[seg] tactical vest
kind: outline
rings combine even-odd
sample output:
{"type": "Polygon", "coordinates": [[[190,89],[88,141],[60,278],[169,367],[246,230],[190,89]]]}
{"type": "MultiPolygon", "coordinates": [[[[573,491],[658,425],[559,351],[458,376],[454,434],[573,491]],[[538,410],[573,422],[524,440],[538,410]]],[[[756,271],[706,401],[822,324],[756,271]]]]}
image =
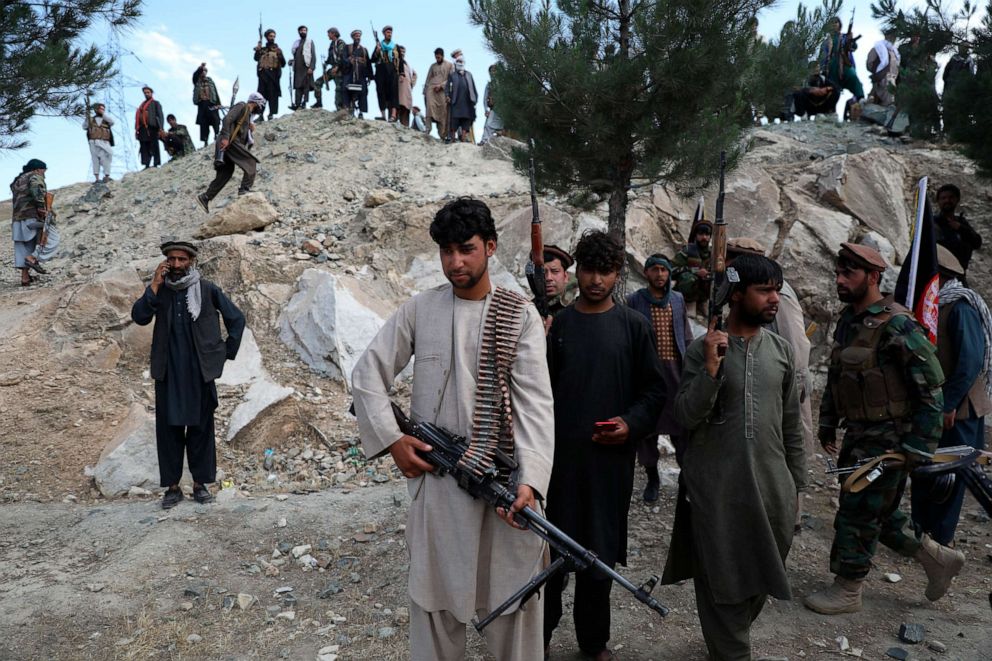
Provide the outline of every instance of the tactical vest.
{"type": "Polygon", "coordinates": [[[88,124],[87,135],[88,139],[93,140],[97,140],[110,141],[111,132],[109,126],[104,122],[99,124],[95,123],[95,119],[91,118],[88,124]]]}
{"type": "MultiPolygon", "coordinates": [[[[20,174],[10,185],[12,196],[12,220],[16,221],[37,219],[39,207],[31,190],[32,185],[37,176],[33,171],[20,174]]],[[[43,195],[45,191],[43,182],[39,182],[43,195]]]]}
{"type": "Polygon", "coordinates": [[[870,423],[900,420],[909,416],[912,409],[903,371],[899,364],[879,364],[879,348],[887,323],[895,316],[912,316],[909,310],[889,299],[882,301],[883,308],[879,313],[866,316],[857,326],[853,336],[849,338],[845,346],[835,342],[831,355],[831,371],[836,375],[831,384],[831,391],[837,415],[849,422],[870,423]]]}
{"type": "Polygon", "coordinates": [[[259,70],[279,69],[279,53],[277,49],[271,49],[265,48],[259,58],[258,65],[259,70]]]}

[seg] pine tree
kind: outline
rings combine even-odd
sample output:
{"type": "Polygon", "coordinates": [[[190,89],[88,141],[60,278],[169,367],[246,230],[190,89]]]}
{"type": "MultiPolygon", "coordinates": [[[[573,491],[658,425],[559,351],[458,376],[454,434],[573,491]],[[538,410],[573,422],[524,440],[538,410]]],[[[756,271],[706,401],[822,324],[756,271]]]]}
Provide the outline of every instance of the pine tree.
{"type": "MultiPolygon", "coordinates": [[[[632,178],[686,185],[714,175],[721,149],[733,150],[740,138],[744,101],[740,86],[754,38],[749,21],[773,0],[528,0],[469,0],[471,21],[482,28],[485,39],[499,61],[495,77],[495,105],[509,130],[536,140],[535,158],[541,187],[563,192],[588,188],[609,195],[608,233],[623,244],[625,238],[625,217],[632,178]]],[[[526,154],[517,153],[517,166],[523,170],[526,154]]]]}
{"type": "Polygon", "coordinates": [[[37,115],[72,117],[81,115],[84,110],[81,100],[85,91],[102,87],[115,72],[115,59],[95,45],[81,45],[84,32],[96,24],[106,24],[112,29],[120,29],[132,25],[140,15],[141,0],[73,0],[58,2],[33,2],[21,0],[10,0],[0,3],[0,121],[0,149],[17,149],[28,145],[20,136],[30,129],[30,120],[37,115]]]}
{"type": "Polygon", "coordinates": [[[961,151],[978,165],[980,175],[992,178],[992,135],[986,111],[992,103],[992,0],[988,1],[983,22],[971,32],[971,45],[977,66],[977,75],[964,77],[950,89],[944,88],[944,116],[953,116],[955,121],[950,122],[950,137],[961,146],[961,151]]]}

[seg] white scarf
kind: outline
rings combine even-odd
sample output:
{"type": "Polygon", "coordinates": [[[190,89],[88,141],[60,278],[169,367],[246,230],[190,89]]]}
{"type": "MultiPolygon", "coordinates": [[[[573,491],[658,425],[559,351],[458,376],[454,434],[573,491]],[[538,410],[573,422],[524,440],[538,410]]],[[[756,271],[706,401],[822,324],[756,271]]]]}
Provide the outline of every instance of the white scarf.
{"type": "Polygon", "coordinates": [[[992,315],[983,299],[973,290],[965,287],[956,279],[951,279],[944,284],[940,290],[938,299],[940,305],[950,304],[963,299],[968,304],[976,310],[981,318],[982,328],[985,340],[985,346],[983,368],[979,376],[984,377],[986,394],[992,398],[992,355],[992,315]]]}
{"type": "Polygon", "coordinates": [[[304,63],[307,68],[311,68],[313,65],[313,61],[314,53],[312,47],[311,49],[312,41],[308,35],[305,40],[302,40],[302,47],[301,44],[301,40],[297,39],[294,43],[292,50],[294,57],[298,47],[300,47],[304,63]]]}
{"type": "Polygon", "coordinates": [[[184,277],[176,281],[172,281],[166,278],[164,284],[170,289],[178,292],[186,290],[186,302],[187,308],[193,320],[197,320],[201,310],[201,288],[199,284],[201,277],[200,272],[193,266],[184,277]]]}

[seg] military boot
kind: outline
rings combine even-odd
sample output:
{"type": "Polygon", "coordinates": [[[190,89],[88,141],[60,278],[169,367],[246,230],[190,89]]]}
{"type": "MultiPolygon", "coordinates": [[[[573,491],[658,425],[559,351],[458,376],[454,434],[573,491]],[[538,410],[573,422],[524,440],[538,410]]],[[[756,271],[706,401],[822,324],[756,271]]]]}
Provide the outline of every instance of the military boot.
{"type": "Polygon", "coordinates": [[[862,610],[862,590],[864,583],[864,578],[858,579],[848,579],[836,575],[833,584],[804,598],[804,605],[811,610],[819,613],[828,615],[858,612],[862,610]]]}
{"type": "Polygon", "coordinates": [[[939,600],[947,591],[954,576],[960,573],[965,561],[965,557],[963,553],[940,544],[935,541],[928,535],[924,535],[922,539],[922,545],[913,558],[922,565],[928,578],[928,584],[925,591],[926,598],[931,601],[939,600]]]}

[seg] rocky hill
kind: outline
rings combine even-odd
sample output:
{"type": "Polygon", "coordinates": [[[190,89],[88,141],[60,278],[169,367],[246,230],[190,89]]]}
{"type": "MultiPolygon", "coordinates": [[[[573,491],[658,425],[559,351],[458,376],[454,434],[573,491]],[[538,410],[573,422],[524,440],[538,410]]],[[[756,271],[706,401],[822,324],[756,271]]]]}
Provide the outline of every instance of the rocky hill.
{"type": "MultiPolygon", "coordinates": [[[[30,614],[48,606],[29,595],[51,578],[51,568],[38,568],[28,554],[33,539],[56,540],[66,518],[98,511],[95,501],[128,495],[144,509],[113,510],[122,530],[119,547],[147,539],[137,528],[155,520],[151,491],[156,488],[152,382],[147,374],[150,327],[135,327],[128,314],[161,258],[157,249],[161,236],[202,237],[201,268],[246,312],[250,332],[237,362],[228,366],[219,387],[218,463],[224,477],[223,539],[248,558],[247,565],[277,581],[280,565],[252,560],[285,525],[284,511],[308,513],[295,538],[316,541],[320,503],[368,515],[367,531],[350,531],[356,520],[334,519],[350,544],[384,539],[400,514],[376,508],[387,492],[400,504],[400,479],[389,461],[365,461],[359,450],[344,377],[384,318],[408,295],[443,281],[427,228],[435,211],[452,196],[472,195],[486,200],[498,220],[500,239],[494,270],[499,284],[519,287],[527,254],[530,212],[527,181],[511,168],[507,140],[485,147],[449,145],[383,123],[358,121],[328,112],[306,111],[262,125],[257,150],[261,163],[253,195],[235,199],[236,180],[204,215],[193,200],[214,174],[209,150],[105,185],[79,184],[55,191],[64,246],[46,278],[26,289],[10,271],[0,284],[0,498],[10,509],[0,548],[8,573],[0,573],[0,592],[9,592],[0,622],[33,628],[30,614]],[[321,491],[319,500],[292,500],[273,518],[253,499],[321,491]],[[233,531],[239,512],[266,520],[250,524],[253,542],[233,531]],[[274,449],[273,464],[263,466],[265,449],[274,449]]],[[[822,358],[836,304],[831,260],[841,240],[871,241],[895,265],[908,248],[913,187],[920,176],[931,176],[932,186],[952,182],[964,191],[963,210],[987,236],[992,212],[992,184],[975,179],[973,165],[948,148],[887,138],[863,126],[807,122],[754,130],[741,166],[728,176],[726,212],[733,236],[751,236],[771,248],[819,329],[813,340],[822,358]]],[[[631,266],[653,252],[673,253],[686,240],[698,190],[685,199],[664,186],[635,188],[628,218],[628,248],[631,266]]],[[[546,242],[571,247],[584,229],[605,227],[605,202],[593,200],[583,209],[555,196],[540,201],[546,242]]],[[[138,555],[107,567],[81,547],[54,574],[95,563],[106,582],[137,571],[138,555]]],[[[985,250],[973,260],[972,283],[989,299],[992,261],[985,250]]],[[[380,638],[377,624],[361,654],[399,654],[402,644],[380,638]]],[[[100,615],[120,630],[119,613],[138,602],[110,602],[100,615]]],[[[94,525],[81,533],[96,546],[109,531],[94,525]]],[[[0,260],[12,264],[11,242],[0,240],[0,260]]],[[[826,509],[831,490],[822,483],[817,502],[826,509]]],[[[641,542],[652,559],[662,550],[645,538],[641,542]]],[[[168,547],[168,535],[156,533],[154,550],[168,547]]],[[[66,609],[83,597],[57,594],[66,609]]],[[[817,538],[810,548],[821,552],[829,541],[817,538]]],[[[76,637],[76,650],[98,647],[76,637]]],[[[260,654],[268,659],[281,649],[276,644],[260,654]]],[[[705,190],[710,216],[715,195],[705,190]]]]}

